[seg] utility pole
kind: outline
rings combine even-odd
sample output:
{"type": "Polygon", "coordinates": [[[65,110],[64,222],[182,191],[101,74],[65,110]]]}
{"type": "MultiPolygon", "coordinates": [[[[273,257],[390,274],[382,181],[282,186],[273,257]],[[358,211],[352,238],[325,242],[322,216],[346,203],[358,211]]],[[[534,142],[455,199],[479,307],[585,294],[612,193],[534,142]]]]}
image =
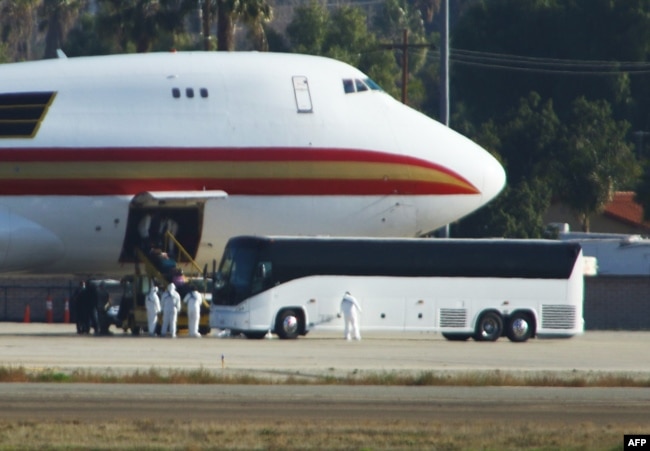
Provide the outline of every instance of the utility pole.
{"type": "MultiPolygon", "coordinates": [[[[441,4],[442,11],[442,28],[441,32],[440,63],[440,81],[441,85],[440,106],[440,122],[449,128],[449,40],[449,0],[443,0],[441,4]]],[[[445,238],[450,238],[450,225],[446,223],[443,234],[445,238]]]]}
{"type": "Polygon", "coordinates": [[[401,99],[402,103],[407,104],[407,98],[408,76],[409,75],[408,68],[408,50],[411,48],[422,48],[435,49],[434,44],[408,44],[408,29],[403,29],[403,40],[401,44],[396,43],[388,44],[380,44],[378,48],[392,50],[398,49],[402,51],[402,86],[401,99]]]}
{"type": "Polygon", "coordinates": [[[441,95],[440,100],[440,122],[449,127],[449,0],[443,0],[441,4],[443,18],[442,23],[441,37],[440,58],[441,58],[440,65],[441,95]]]}
{"type": "Polygon", "coordinates": [[[407,94],[408,72],[408,29],[404,29],[403,32],[402,58],[402,103],[407,105],[407,94]]]}

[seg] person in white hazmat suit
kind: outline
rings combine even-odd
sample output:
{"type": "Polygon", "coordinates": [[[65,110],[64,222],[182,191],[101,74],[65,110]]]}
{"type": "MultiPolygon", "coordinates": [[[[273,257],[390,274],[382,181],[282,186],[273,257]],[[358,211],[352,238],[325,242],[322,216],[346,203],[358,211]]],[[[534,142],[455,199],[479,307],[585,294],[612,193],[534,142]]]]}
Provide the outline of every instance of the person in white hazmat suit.
{"type": "Polygon", "coordinates": [[[183,302],[187,305],[188,325],[188,334],[190,337],[201,338],[199,331],[200,308],[203,301],[202,295],[198,291],[194,285],[190,285],[190,291],[185,295],[183,302]]]}
{"type": "Polygon", "coordinates": [[[163,314],[163,318],[161,336],[165,337],[169,331],[172,338],[176,338],[177,317],[181,307],[181,301],[180,296],[176,290],[174,284],[170,283],[162,296],[161,301],[163,314]]]}
{"type": "Polygon", "coordinates": [[[344,338],[349,341],[352,338],[359,341],[361,338],[359,328],[359,314],[362,310],[356,298],[351,295],[347,290],[341,302],[341,310],[343,314],[345,323],[344,338]]]}
{"type": "Polygon", "coordinates": [[[145,300],[146,309],[147,313],[148,327],[148,331],[150,336],[155,336],[155,331],[158,319],[158,315],[161,311],[161,307],[160,300],[158,294],[158,289],[156,286],[152,286],[150,291],[147,296],[145,300]]]}

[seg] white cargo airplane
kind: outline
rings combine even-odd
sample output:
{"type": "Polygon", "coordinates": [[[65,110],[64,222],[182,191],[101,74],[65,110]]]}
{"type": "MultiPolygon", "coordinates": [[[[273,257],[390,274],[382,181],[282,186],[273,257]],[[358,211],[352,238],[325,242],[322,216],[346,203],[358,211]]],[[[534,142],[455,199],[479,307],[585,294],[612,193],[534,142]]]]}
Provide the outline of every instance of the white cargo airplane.
{"type": "Polygon", "coordinates": [[[157,240],[167,224],[200,265],[218,258],[228,237],[240,234],[281,234],[371,236],[417,236],[461,218],[494,198],[505,184],[504,170],[490,154],[466,138],[391,98],[363,73],[349,65],[326,58],[293,54],[200,52],[147,54],[70,58],[0,65],[0,273],[57,274],[121,274],[133,271],[134,251],[147,240],[157,240]]]}

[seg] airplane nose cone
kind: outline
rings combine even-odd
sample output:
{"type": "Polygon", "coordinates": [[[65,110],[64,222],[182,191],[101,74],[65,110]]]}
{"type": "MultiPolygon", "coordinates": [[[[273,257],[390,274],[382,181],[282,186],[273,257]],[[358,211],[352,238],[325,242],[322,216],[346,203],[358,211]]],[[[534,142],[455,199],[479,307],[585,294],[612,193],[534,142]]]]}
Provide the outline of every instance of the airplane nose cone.
{"type": "Polygon", "coordinates": [[[446,167],[451,169],[473,186],[480,196],[478,208],[496,197],[504,187],[506,182],[506,176],[505,171],[500,162],[485,149],[468,138],[448,128],[438,129],[440,134],[446,138],[443,145],[439,146],[440,151],[434,157],[446,167]]]}
{"type": "Polygon", "coordinates": [[[482,200],[485,204],[495,198],[503,189],[506,183],[506,174],[504,169],[497,159],[482,149],[485,153],[483,167],[483,183],[480,189],[482,196],[482,200]]]}

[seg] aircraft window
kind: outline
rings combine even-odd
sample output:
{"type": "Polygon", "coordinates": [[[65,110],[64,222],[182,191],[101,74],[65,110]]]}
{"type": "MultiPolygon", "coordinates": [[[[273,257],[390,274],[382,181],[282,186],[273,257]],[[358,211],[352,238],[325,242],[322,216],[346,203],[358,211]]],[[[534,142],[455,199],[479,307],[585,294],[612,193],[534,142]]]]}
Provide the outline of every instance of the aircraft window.
{"type": "Polygon", "coordinates": [[[207,98],[208,96],[208,92],[207,88],[201,88],[200,90],[200,94],[202,98],[207,98]]]}
{"type": "Polygon", "coordinates": [[[186,96],[189,98],[193,98],[194,96],[194,92],[193,88],[186,88],[186,96]]]}
{"type": "Polygon", "coordinates": [[[367,91],[368,89],[368,87],[364,84],[362,80],[358,79],[355,79],[356,91],[358,92],[367,91]]]}
{"type": "Polygon", "coordinates": [[[174,98],[180,98],[180,92],[179,88],[172,88],[172,94],[174,98]]]}
{"type": "Polygon", "coordinates": [[[346,94],[349,93],[354,93],[355,91],[354,84],[352,80],[350,79],[343,79],[343,83],[344,91],[346,94]]]}
{"type": "Polygon", "coordinates": [[[374,80],[373,80],[369,78],[365,78],[367,79],[363,80],[366,85],[372,90],[384,91],[383,90],[374,80]]]}

